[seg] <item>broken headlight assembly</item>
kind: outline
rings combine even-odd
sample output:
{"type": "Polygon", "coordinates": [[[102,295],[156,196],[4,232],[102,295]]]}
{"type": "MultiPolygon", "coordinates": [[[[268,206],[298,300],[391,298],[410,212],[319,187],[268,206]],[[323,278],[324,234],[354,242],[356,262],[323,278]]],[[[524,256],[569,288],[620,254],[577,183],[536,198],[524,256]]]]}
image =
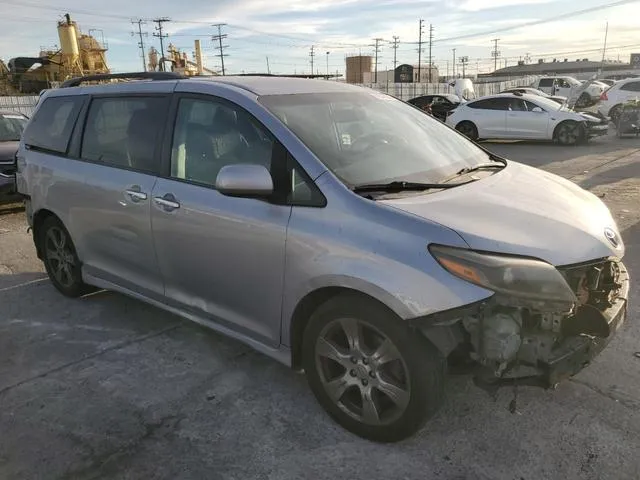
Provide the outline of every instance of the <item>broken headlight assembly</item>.
{"type": "Polygon", "coordinates": [[[430,244],[429,251],[443,268],[453,275],[466,281],[495,292],[495,301],[504,306],[528,308],[540,312],[570,312],[577,302],[576,296],[561,273],[553,266],[543,261],[529,258],[489,253],[483,253],[465,249],[430,244]]]}

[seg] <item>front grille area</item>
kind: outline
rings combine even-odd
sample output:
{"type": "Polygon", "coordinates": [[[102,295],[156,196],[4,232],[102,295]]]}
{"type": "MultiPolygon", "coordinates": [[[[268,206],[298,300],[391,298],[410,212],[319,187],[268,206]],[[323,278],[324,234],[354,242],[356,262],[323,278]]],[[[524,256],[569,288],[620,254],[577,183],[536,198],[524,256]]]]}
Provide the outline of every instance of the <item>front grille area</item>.
{"type": "Polygon", "coordinates": [[[617,297],[622,286],[620,282],[620,276],[621,270],[618,262],[611,260],[602,260],[597,262],[575,266],[564,267],[559,269],[576,295],[580,305],[590,305],[602,311],[610,307],[617,297]]]}

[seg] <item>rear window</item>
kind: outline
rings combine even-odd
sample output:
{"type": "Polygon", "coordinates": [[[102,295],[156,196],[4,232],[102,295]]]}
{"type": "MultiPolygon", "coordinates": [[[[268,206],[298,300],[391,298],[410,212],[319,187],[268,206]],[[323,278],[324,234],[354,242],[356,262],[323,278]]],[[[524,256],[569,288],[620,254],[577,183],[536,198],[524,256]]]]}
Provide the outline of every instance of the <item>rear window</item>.
{"type": "Polygon", "coordinates": [[[160,135],[165,122],[168,101],[166,97],[118,97],[94,99],[90,106],[83,137],[81,155],[83,159],[116,167],[130,168],[147,172],[156,173],[160,171],[159,158],[157,154],[160,135]]]}
{"type": "Polygon", "coordinates": [[[46,99],[37,111],[24,133],[24,139],[25,145],[35,148],[57,153],[66,154],[70,138],[83,102],[83,97],[75,96],[63,96],[46,99]]]}
{"type": "Polygon", "coordinates": [[[490,98],[476,101],[468,104],[467,106],[475,109],[496,110],[508,110],[510,103],[510,98],[490,98]]]}

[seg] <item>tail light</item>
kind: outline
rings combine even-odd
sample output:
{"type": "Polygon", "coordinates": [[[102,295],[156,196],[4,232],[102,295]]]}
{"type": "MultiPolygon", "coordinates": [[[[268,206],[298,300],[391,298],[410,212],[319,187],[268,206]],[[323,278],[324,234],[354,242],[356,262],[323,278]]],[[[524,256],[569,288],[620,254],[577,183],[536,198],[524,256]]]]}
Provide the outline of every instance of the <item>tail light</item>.
{"type": "Polygon", "coordinates": [[[608,99],[607,92],[605,91],[601,93],[600,100],[603,101],[607,101],[608,99]]]}

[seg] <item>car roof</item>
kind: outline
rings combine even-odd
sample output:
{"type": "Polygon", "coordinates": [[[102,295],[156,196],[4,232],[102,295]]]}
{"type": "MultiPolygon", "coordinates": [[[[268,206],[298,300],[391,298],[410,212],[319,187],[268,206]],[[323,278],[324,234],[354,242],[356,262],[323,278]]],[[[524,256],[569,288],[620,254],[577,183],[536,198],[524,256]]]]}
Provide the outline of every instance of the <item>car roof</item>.
{"type": "Polygon", "coordinates": [[[524,93],[523,94],[505,93],[498,93],[500,94],[489,95],[473,99],[472,102],[480,100],[490,99],[495,98],[519,98],[533,100],[538,100],[540,97],[536,95],[524,93]]]}
{"type": "Polygon", "coordinates": [[[337,92],[355,92],[364,90],[363,87],[333,81],[301,78],[260,76],[213,76],[211,77],[193,77],[189,79],[179,80],[179,82],[213,82],[226,84],[249,91],[259,96],[266,95],[291,94],[330,93],[337,92]]]}

